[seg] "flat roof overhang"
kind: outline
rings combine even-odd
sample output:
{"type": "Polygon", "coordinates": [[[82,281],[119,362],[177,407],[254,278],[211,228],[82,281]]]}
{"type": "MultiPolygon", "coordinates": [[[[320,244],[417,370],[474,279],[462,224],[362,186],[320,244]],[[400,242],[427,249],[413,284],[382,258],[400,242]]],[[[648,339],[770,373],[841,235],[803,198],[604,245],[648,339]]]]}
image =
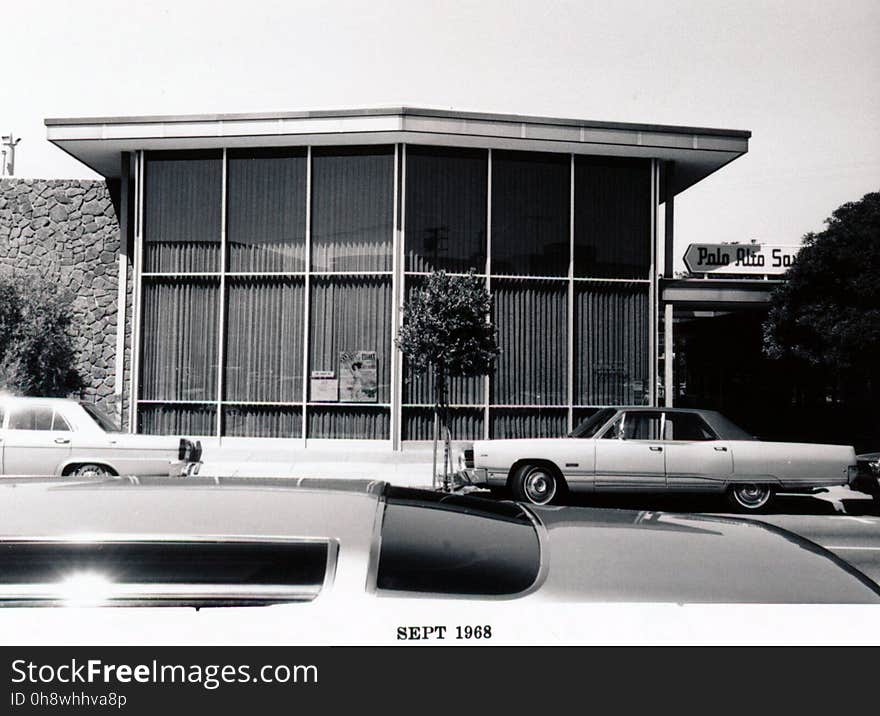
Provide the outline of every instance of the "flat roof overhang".
{"type": "Polygon", "coordinates": [[[749,131],[581,120],[404,107],[269,113],[69,118],[46,118],[47,139],[104,177],[118,177],[121,151],[319,145],[388,144],[403,143],[519,150],[658,159],[677,162],[671,188],[676,195],[748,151],[749,131]]]}
{"type": "Polygon", "coordinates": [[[673,304],[676,309],[707,311],[724,311],[742,309],[763,309],[769,307],[772,291],[784,281],[776,279],[769,280],[750,278],[711,279],[688,278],[686,279],[661,279],[660,286],[661,302],[673,304]]]}

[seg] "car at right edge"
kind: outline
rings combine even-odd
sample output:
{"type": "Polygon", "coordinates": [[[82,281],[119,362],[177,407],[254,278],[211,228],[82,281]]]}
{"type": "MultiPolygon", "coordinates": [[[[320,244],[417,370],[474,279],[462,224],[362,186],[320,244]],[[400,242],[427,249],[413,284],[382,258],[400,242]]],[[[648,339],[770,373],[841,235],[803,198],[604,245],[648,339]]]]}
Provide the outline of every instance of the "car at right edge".
{"type": "Polygon", "coordinates": [[[776,491],[808,492],[818,488],[853,484],[859,471],[853,446],[759,441],[717,411],[679,408],[620,407],[600,409],[564,438],[518,439],[477,441],[465,447],[463,479],[470,484],[484,486],[499,492],[510,491],[517,500],[539,505],[557,502],[568,492],[657,492],[726,493],[735,510],[751,513],[766,508],[776,491]]]}
{"type": "Polygon", "coordinates": [[[873,496],[874,501],[880,503],[880,452],[871,452],[857,455],[858,467],[858,477],[852,487],[873,496]]]}

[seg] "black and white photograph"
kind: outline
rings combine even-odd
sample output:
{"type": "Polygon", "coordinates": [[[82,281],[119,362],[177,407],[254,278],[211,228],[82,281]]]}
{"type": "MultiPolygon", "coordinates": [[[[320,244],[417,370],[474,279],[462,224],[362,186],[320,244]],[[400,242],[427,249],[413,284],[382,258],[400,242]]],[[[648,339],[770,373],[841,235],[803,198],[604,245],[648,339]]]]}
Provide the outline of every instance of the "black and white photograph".
{"type": "MultiPolygon", "coordinates": [[[[872,0],[656,0],[511,2],[435,0],[48,2],[6,4],[0,18],[3,65],[0,98],[0,638],[2,646],[377,646],[878,645],[880,637],[880,4],[872,0]]],[[[12,669],[11,706],[38,687],[21,665],[12,669]]]]}

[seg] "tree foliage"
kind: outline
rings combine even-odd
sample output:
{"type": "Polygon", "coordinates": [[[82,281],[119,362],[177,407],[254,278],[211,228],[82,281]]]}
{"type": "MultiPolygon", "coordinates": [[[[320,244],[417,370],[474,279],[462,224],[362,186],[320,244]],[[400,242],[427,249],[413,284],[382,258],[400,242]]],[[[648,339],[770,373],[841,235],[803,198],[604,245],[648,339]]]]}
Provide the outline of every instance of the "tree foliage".
{"type": "Polygon", "coordinates": [[[397,344],[407,358],[410,368],[417,374],[431,368],[450,377],[485,375],[492,372],[495,359],[499,352],[495,337],[496,327],[488,320],[491,312],[491,298],[485,288],[484,281],[471,272],[466,276],[452,276],[442,271],[431,274],[423,288],[417,289],[404,307],[403,322],[397,344]]]}
{"type": "Polygon", "coordinates": [[[846,203],[832,213],[823,232],[807,234],[795,265],[787,272],[787,280],[775,291],[764,327],[764,350],[772,358],[790,358],[833,373],[847,372],[876,377],[880,363],[880,193],[869,193],[859,201],[846,203]]]}
{"type": "MultiPolygon", "coordinates": [[[[491,320],[492,301],[484,283],[472,270],[467,276],[451,276],[442,271],[431,273],[423,287],[416,290],[403,308],[403,323],[396,343],[406,358],[411,371],[416,374],[432,371],[433,375],[434,407],[436,420],[444,437],[444,483],[448,488],[450,434],[448,426],[448,378],[492,374],[495,360],[500,351],[496,339],[496,329],[491,320]]],[[[437,436],[435,432],[435,457],[437,436]]]]}
{"type": "Polygon", "coordinates": [[[40,396],[66,396],[80,389],[84,382],[74,366],[76,353],[72,331],[71,295],[39,276],[17,274],[17,276],[0,275],[0,389],[21,395],[40,396]]]}

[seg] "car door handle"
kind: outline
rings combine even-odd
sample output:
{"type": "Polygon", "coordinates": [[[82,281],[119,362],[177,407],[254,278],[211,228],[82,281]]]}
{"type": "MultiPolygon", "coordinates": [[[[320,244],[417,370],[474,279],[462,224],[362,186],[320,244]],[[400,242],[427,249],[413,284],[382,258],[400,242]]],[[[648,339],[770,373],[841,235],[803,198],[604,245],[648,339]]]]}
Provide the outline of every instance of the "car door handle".
{"type": "Polygon", "coordinates": [[[68,444],[70,443],[70,439],[66,438],[57,438],[53,441],[57,444],[68,444]]]}
{"type": "Polygon", "coordinates": [[[663,448],[660,446],[651,446],[648,448],[652,451],[662,451],[663,448]]]}
{"type": "Polygon", "coordinates": [[[718,451],[725,452],[727,451],[727,447],[721,446],[716,446],[715,445],[714,450],[718,451]]]}

